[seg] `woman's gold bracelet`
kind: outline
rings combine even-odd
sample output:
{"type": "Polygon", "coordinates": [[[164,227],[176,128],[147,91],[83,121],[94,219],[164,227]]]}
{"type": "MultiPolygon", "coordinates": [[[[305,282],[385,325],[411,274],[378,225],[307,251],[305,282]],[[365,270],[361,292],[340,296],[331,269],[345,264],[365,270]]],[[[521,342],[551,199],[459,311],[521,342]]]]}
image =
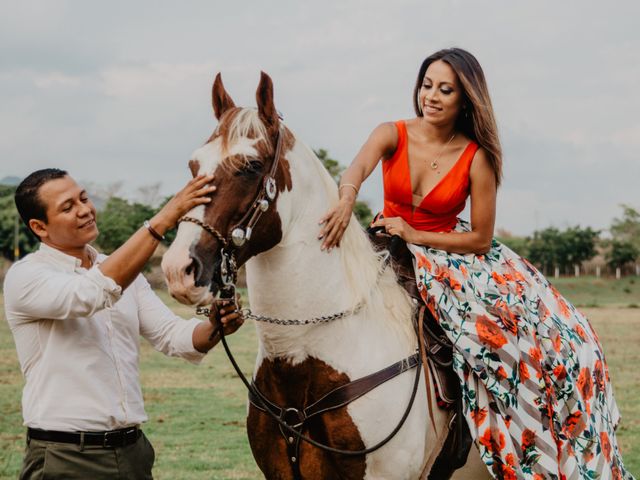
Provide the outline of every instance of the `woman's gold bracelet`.
{"type": "Polygon", "coordinates": [[[344,183],[339,186],[339,191],[344,187],[350,187],[354,189],[356,196],[358,195],[359,191],[359,190],[356,186],[356,185],[349,183],[344,183]]]}

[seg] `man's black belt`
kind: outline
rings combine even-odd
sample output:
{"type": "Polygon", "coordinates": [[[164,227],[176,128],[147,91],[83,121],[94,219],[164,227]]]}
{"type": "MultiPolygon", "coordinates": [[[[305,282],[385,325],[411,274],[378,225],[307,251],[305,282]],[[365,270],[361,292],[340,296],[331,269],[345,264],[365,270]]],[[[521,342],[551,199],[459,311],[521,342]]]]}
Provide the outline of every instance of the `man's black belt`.
{"type": "Polygon", "coordinates": [[[112,448],[128,446],[136,442],[142,434],[141,429],[137,426],[115,430],[100,432],[71,432],[53,431],[28,428],[27,434],[29,439],[39,440],[53,442],[93,446],[101,446],[105,448],[112,448]]]}

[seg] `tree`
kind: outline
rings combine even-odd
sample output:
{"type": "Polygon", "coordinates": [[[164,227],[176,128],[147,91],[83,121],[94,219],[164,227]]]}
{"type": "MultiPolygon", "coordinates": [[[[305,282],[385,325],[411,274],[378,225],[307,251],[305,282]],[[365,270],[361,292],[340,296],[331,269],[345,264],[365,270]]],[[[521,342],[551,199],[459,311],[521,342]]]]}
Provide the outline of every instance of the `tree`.
{"type": "Polygon", "coordinates": [[[150,206],[139,203],[130,203],[126,200],[119,197],[112,196],[107,202],[104,208],[98,215],[98,226],[100,234],[96,242],[97,246],[104,252],[108,254],[111,253],[120,246],[132,235],[138,230],[145,220],[149,219],[158,211],[150,206]]]}
{"type": "MultiPolygon", "coordinates": [[[[329,157],[328,150],[321,148],[313,151],[323,164],[336,183],[339,184],[341,175],[345,168],[336,160],[329,157]]],[[[366,201],[356,200],[354,207],[354,213],[360,224],[365,228],[369,226],[373,219],[373,213],[366,201]]]]}
{"type": "Polygon", "coordinates": [[[599,237],[599,231],[591,229],[591,227],[583,228],[577,226],[566,229],[561,235],[562,245],[560,259],[561,260],[560,267],[566,269],[579,264],[592,258],[596,255],[596,244],[599,237]]]}
{"type": "Polygon", "coordinates": [[[607,264],[612,268],[621,268],[629,264],[632,264],[636,262],[640,256],[640,250],[630,242],[620,241],[615,239],[611,241],[611,249],[606,253],[607,264]]]}
{"type": "Polygon", "coordinates": [[[560,243],[560,233],[558,229],[551,227],[540,231],[535,231],[532,237],[528,239],[529,256],[529,260],[542,268],[544,272],[551,271],[558,263],[558,259],[559,255],[557,250],[560,243]]]}
{"type": "Polygon", "coordinates": [[[531,261],[542,267],[545,272],[557,267],[563,272],[567,272],[570,268],[594,257],[596,253],[596,242],[599,236],[599,232],[588,227],[584,228],[575,225],[561,232],[557,228],[551,227],[540,231],[536,231],[528,243],[529,250],[528,254],[531,261]]]}
{"type": "Polygon", "coordinates": [[[338,183],[339,183],[341,175],[345,168],[339,164],[337,160],[330,158],[327,150],[323,148],[318,149],[313,151],[323,164],[333,179],[338,183]]]}
{"type": "Polygon", "coordinates": [[[496,233],[496,239],[501,243],[505,245],[519,255],[523,257],[529,258],[529,239],[526,237],[521,237],[513,235],[512,233],[504,229],[498,229],[496,233]]]}
{"type": "Polygon", "coordinates": [[[622,204],[623,213],[622,218],[615,218],[610,229],[613,238],[619,242],[625,243],[629,243],[639,250],[640,250],[640,212],[628,205],[622,204]]]}
{"type": "Polygon", "coordinates": [[[15,234],[17,224],[18,230],[18,244],[20,257],[34,250],[38,244],[38,240],[23,223],[18,214],[13,197],[16,187],[2,186],[1,192],[4,194],[0,198],[0,251],[2,256],[10,260],[14,260],[15,234]]]}

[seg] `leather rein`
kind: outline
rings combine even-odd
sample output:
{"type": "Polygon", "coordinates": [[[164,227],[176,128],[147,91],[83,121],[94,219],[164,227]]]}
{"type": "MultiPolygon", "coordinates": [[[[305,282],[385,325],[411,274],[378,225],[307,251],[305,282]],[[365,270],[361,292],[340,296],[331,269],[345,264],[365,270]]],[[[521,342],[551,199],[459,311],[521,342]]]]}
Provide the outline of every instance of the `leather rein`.
{"type": "MultiPolygon", "coordinates": [[[[241,370],[228,346],[222,326],[220,324],[211,336],[219,335],[227,355],[237,374],[248,390],[249,400],[257,409],[269,415],[278,425],[286,443],[289,460],[295,478],[301,478],[299,467],[299,451],[300,441],[306,442],[318,448],[331,453],[349,456],[362,456],[377,450],[390,441],[404,424],[412,408],[418,389],[422,359],[418,352],[381,370],[336,388],[328,393],[312,404],[302,409],[278,406],[263,395],[253,381],[249,381],[241,370]],[[302,433],[303,428],[307,420],[323,413],[343,407],[389,380],[413,368],[417,368],[410,398],[403,414],[396,427],[382,440],[371,447],[359,450],[342,450],[319,442],[302,433]]],[[[232,300],[237,310],[236,295],[237,265],[235,258],[235,250],[246,244],[250,240],[253,229],[263,213],[267,211],[276,197],[277,187],[275,177],[280,161],[283,131],[281,126],[278,134],[273,163],[269,173],[263,179],[263,184],[250,208],[232,230],[229,237],[225,236],[212,226],[196,218],[184,216],[178,222],[190,222],[199,226],[218,240],[221,245],[221,278],[223,286],[220,290],[220,298],[232,300]]],[[[305,325],[317,323],[324,323],[353,315],[363,307],[362,303],[352,309],[328,316],[305,320],[283,320],[254,315],[247,309],[242,310],[243,316],[259,321],[284,325],[305,325]]],[[[217,311],[212,305],[212,309],[198,308],[196,313],[207,315],[213,321],[217,311]]],[[[387,258],[383,270],[386,266],[387,258]]]]}

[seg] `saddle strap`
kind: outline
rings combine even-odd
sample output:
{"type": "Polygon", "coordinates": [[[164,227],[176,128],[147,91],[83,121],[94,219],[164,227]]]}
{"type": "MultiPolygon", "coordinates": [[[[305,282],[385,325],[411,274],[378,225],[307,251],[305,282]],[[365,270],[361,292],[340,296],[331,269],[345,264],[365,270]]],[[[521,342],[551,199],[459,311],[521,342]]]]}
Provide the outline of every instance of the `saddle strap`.
{"type": "Polygon", "coordinates": [[[419,362],[419,353],[415,354],[379,371],[336,388],[322,397],[311,405],[304,409],[307,418],[344,406],[355,400],[389,380],[403,373],[416,367],[419,362]]]}
{"type": "MultiPolygon", "coordinates": [[[[319,414],[345,406],[382,384],[404,372],[416,367],[420,362],[420,355],[418,352],[413,355],[374,373],[343,385],[334,389],[309,406],[301,410],[291,407],[279,407],[260,393],[253,381],[251,382],[252,388],[248,390],[250,403],[259,410],[265,412],[260,403],[266,406],[269,410],[297,432],[302,433],[305,422],[310,418],[319,414]]],[[[300,437],[292,435],[279,425],[280,431],[285,440],[289,462],[291,467],[294,480],[301,480],[300,461],[300,437]]]]}
{"type": "MultiPolygon", "coordinates": [[[[298,423],[303,423],[308,419],[319,414],[345,406],[389,380],[403,373],[416,367],[419,363],[419,352],[376,372],[338,387],[331,391],[309,406],[298,412],[298,423]]],[[[265,411],[260,404],[260,400],[264,400],[264,404],[275,414],[282,418],[284,413],[298,409],[292,408],[281,408],[262,395],[258,400],[250,389],[249,394],[249,400],[258,410],[265,411]]],[[[256,384],[252,382],[253,388],[257,390],[256,384]]]]}
{"type": "Polygon", "coordinates": [[[434,416],[433,404],[430,389],[430,369],[428,363],[429,358],[427,355],[426,347],[423,335],[422,335],[424,323],[424,318],[426,307],[425,305],[421,305],[418,314],[418,338],[420,353],[422,357],[423,370],[425,378],[426,393],[429,417],[436,436],[438,435],[437,427],[434,416]]]}

